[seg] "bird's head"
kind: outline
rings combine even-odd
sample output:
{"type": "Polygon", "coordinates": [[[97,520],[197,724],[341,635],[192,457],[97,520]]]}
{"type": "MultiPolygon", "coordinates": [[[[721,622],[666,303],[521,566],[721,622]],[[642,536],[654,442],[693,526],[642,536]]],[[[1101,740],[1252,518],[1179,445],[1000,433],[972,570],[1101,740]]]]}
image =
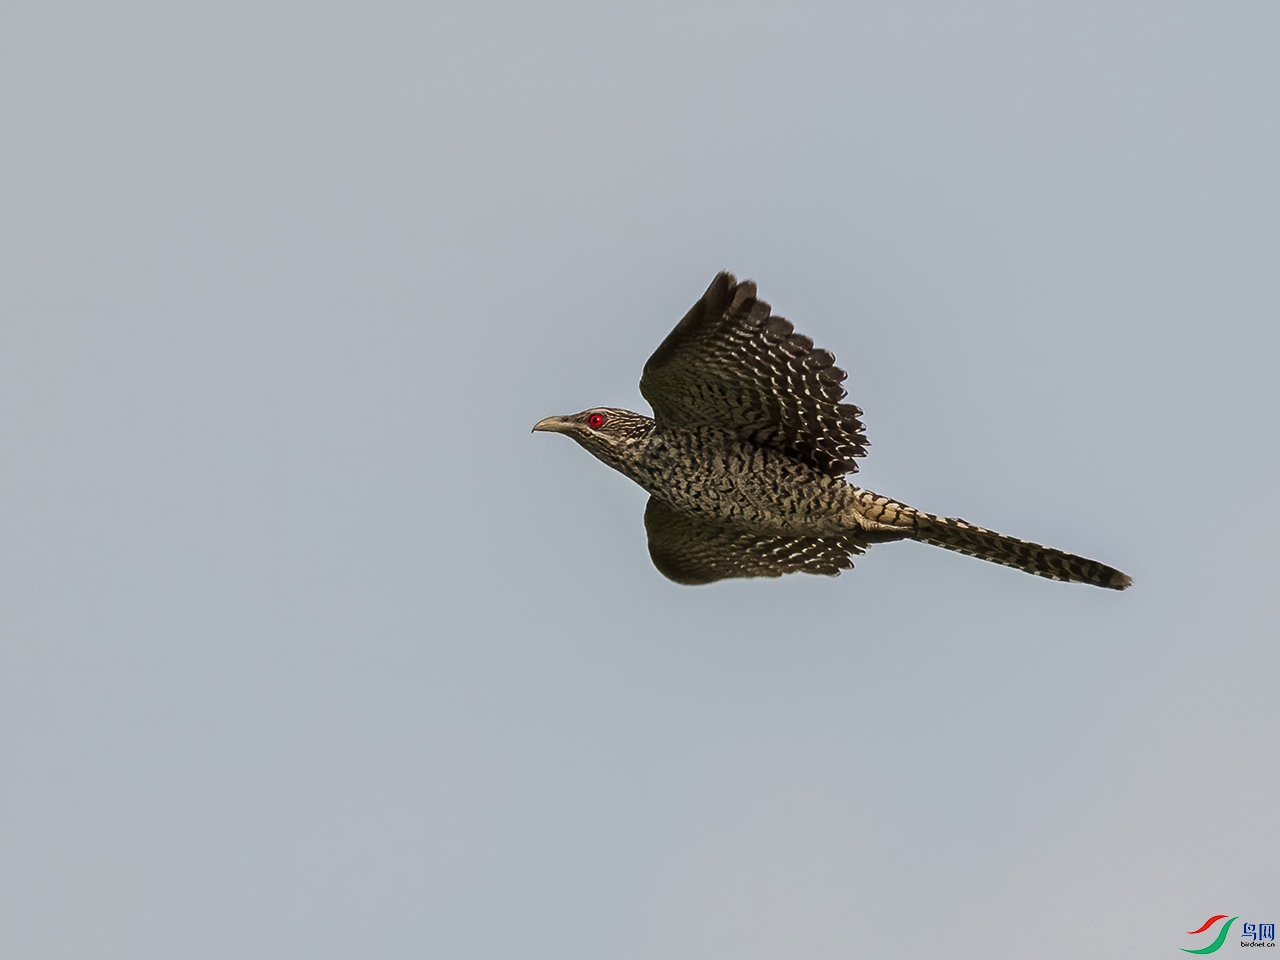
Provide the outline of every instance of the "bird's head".
{"type": "Polygon", "coordinates": [[[596,407],[568,416],[552,416],[539,421],[532,429],[536,432],[556,432],[568,435],[600,460],[616,468],[636,459],[653,430],[654,421],[648,417],[625,409],[602,407],[596,407]]]}

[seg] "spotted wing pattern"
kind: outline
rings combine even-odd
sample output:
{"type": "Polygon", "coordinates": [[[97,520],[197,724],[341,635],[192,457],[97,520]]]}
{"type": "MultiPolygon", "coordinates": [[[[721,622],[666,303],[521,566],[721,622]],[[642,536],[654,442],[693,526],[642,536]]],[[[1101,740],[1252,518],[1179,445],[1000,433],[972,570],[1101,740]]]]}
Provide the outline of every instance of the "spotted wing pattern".
{"type": "Polygon", "coordinates": [[[853,566],[849,556],[865,552],[868,541],[855,533],[823,537],[778,536],[753,532],[700,519],[675,510],[656,498],[650,498],[644,515],[651,558],[656,568],[666,577],[678,583],[694,585],[730,578],[777,577],[797,571],[833,576],[853,566]]]}
{"type": "Polygon", "coordinates": [[[640,385],[642,395],[652,405],[658,425],[683,426],[721,425],[735,432],[740,438],[785,452],[829,475],[838,476],[858,470],[855,459],[866,455],[867,442],[858,407],[843,403],[845,372],[835,366],[832,353],[814,347],[811,338],[795,333],[789,321],[772,315],[769,304],[757,298],[753,281],[737,282],[732,274],[722,272],[646,363],[640,385]]]}

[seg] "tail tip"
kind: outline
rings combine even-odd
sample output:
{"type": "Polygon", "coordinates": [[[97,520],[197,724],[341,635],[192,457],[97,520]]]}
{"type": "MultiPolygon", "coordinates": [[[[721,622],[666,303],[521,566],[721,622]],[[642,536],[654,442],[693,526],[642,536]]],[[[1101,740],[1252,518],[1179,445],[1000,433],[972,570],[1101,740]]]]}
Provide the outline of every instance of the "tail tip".
{"type": "Polygon", "coordinates": [[[1112,569],[1106,586],[1108,588],[1122,591],[1131,586],[1133,581],[1131,577],[1117,570],[1112,569]]]}

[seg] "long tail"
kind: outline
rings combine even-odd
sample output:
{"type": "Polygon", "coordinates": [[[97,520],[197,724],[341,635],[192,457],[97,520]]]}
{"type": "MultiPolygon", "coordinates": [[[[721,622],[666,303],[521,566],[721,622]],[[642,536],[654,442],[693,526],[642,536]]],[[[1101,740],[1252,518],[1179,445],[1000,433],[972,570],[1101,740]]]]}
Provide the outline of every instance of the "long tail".
{"type": "Polygon", "coordinates": [[[1132,582],[1131,578],[1120,571],[1096,561],[978,527],[961,519],[934,516],[868,491],[859,491],[859,513],[883,533],[900,532],[913,539],[988,561],[1016,568],[1035,575],[1055,580],[1086,583],[1110,589],[1125,590],[1132,582]]]}

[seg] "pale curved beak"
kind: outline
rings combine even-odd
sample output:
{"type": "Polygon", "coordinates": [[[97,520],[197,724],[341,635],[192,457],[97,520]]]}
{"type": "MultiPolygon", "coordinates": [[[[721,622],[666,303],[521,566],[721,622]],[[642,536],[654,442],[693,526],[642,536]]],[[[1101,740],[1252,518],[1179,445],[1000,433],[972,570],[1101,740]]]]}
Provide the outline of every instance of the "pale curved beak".
{"type": "Polygon", "coordinates": [[[566,418],[555,416],[542,419],[532,427],[532,432],[552,432],[569,433],[574,429],[572,424],[566,418]]]}

